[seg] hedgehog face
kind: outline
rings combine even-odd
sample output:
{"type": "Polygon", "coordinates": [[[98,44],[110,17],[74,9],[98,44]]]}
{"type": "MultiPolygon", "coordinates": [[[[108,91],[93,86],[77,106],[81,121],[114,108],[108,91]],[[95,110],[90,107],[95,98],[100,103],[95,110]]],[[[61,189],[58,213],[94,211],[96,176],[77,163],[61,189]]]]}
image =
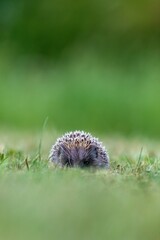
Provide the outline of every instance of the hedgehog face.
{"type": "Polygon", "coordinates": [[[108,168],[109,164],[109,157],[105,149],[99,141],[90,134],[82,131],[77,131],[73,132],[67,133],[60,138],[58,138],[56,142],[52,147],[50,152],[49,159],[57,165],[64,167],[64,166],[71,167],[79,167],[83,168],[88,167],[104,167],[108,168]]]}
{"type": "Polygon", "coordinates": [[[97,160],[98,154],[97,147],[92,145],[86,150],[84,147],[74,147],[70,149],[68,148],[63,144],[62,144],[60,148],[59,154],[59,158],[61,166],[72,167],[79,167],[83,168],[95,166],[97,165],[97,160]]]}

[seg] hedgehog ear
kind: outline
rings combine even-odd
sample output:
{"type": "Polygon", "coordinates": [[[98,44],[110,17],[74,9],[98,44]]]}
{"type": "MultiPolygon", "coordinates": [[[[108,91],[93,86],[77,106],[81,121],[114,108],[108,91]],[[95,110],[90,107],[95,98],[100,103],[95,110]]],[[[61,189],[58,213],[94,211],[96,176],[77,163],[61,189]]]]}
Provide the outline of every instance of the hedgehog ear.
{"type": "Polygon", "coordinates": [[[96,145],[91,145],[89,148],[89,152],[90,154],[93,158],[97,158],[98,156],[98,149],[96,145]]]}

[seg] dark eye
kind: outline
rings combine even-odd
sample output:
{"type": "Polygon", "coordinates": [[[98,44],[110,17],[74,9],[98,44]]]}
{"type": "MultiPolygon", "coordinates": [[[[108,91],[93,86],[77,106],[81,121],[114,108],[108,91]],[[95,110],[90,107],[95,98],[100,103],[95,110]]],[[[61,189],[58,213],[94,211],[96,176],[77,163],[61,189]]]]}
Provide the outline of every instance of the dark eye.
{"type": "Polygon", "coordinates": [[[89,160],[85,160],[84,163],[85,166],[87,166],[91,163],[90,162],[89,160]]]}
{"type": "Polygon", "coordinates": [[[64,161],[64,166],[69,167],[69,165],[70,165],[68,161],[66,161],[65,163],[64,161]]]}
{"type": "Polygon", "coordinates": [[[71,160],[67,160],[65,164],[65,166],[70,167],[72,166],[72,161],[71,160]]]}
{"type": "Polygon", "coordinates": [[[72,161],[71,160],[66,158],[67,159],[63,159],[61,160],[62,166],[69,167],[73,166],[72,165],[72,161]]]}

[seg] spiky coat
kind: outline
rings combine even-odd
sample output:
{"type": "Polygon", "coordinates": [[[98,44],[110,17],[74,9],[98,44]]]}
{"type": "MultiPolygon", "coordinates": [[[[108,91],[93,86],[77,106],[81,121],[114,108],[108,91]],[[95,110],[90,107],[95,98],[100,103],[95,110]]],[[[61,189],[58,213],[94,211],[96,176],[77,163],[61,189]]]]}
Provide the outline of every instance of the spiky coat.
{"type": "Polygon", "coordinates": [[[70,132],[65,134],[61,137],[57,139],[56,143],[52,146],[49,157],[50,160],[57,165],[63,166],[76,167],[74,166],[83,167],[104,167],[108,168],[109,166],[109,156],[107,152],[104,147],[103,147],[101,142],[90,134],[83,131],[73,131],[75,132],[70,132]]]}

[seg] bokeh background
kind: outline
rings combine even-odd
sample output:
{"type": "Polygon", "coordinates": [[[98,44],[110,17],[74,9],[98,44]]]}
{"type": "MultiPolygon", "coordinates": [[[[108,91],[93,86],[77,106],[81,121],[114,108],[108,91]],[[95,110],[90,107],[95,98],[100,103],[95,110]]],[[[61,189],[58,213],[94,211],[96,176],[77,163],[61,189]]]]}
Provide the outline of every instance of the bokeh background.
{"type": "Polygon", "coordinates": [[[48,117],[47,127],[63,131],[82,129],[103,134],[110,134],[119,133],[125,135],[143,135],[151,137],[158,137],[160,133],[160,17],[160,0],[136,0],[132,1],[120,0],[111,1],[79,0],[57,0],[53,1],[47,0],[38,1],[22,0],[0,0],[0,122],[1,128],[34,129],[40,129],[44,121],[48,117]]]}

